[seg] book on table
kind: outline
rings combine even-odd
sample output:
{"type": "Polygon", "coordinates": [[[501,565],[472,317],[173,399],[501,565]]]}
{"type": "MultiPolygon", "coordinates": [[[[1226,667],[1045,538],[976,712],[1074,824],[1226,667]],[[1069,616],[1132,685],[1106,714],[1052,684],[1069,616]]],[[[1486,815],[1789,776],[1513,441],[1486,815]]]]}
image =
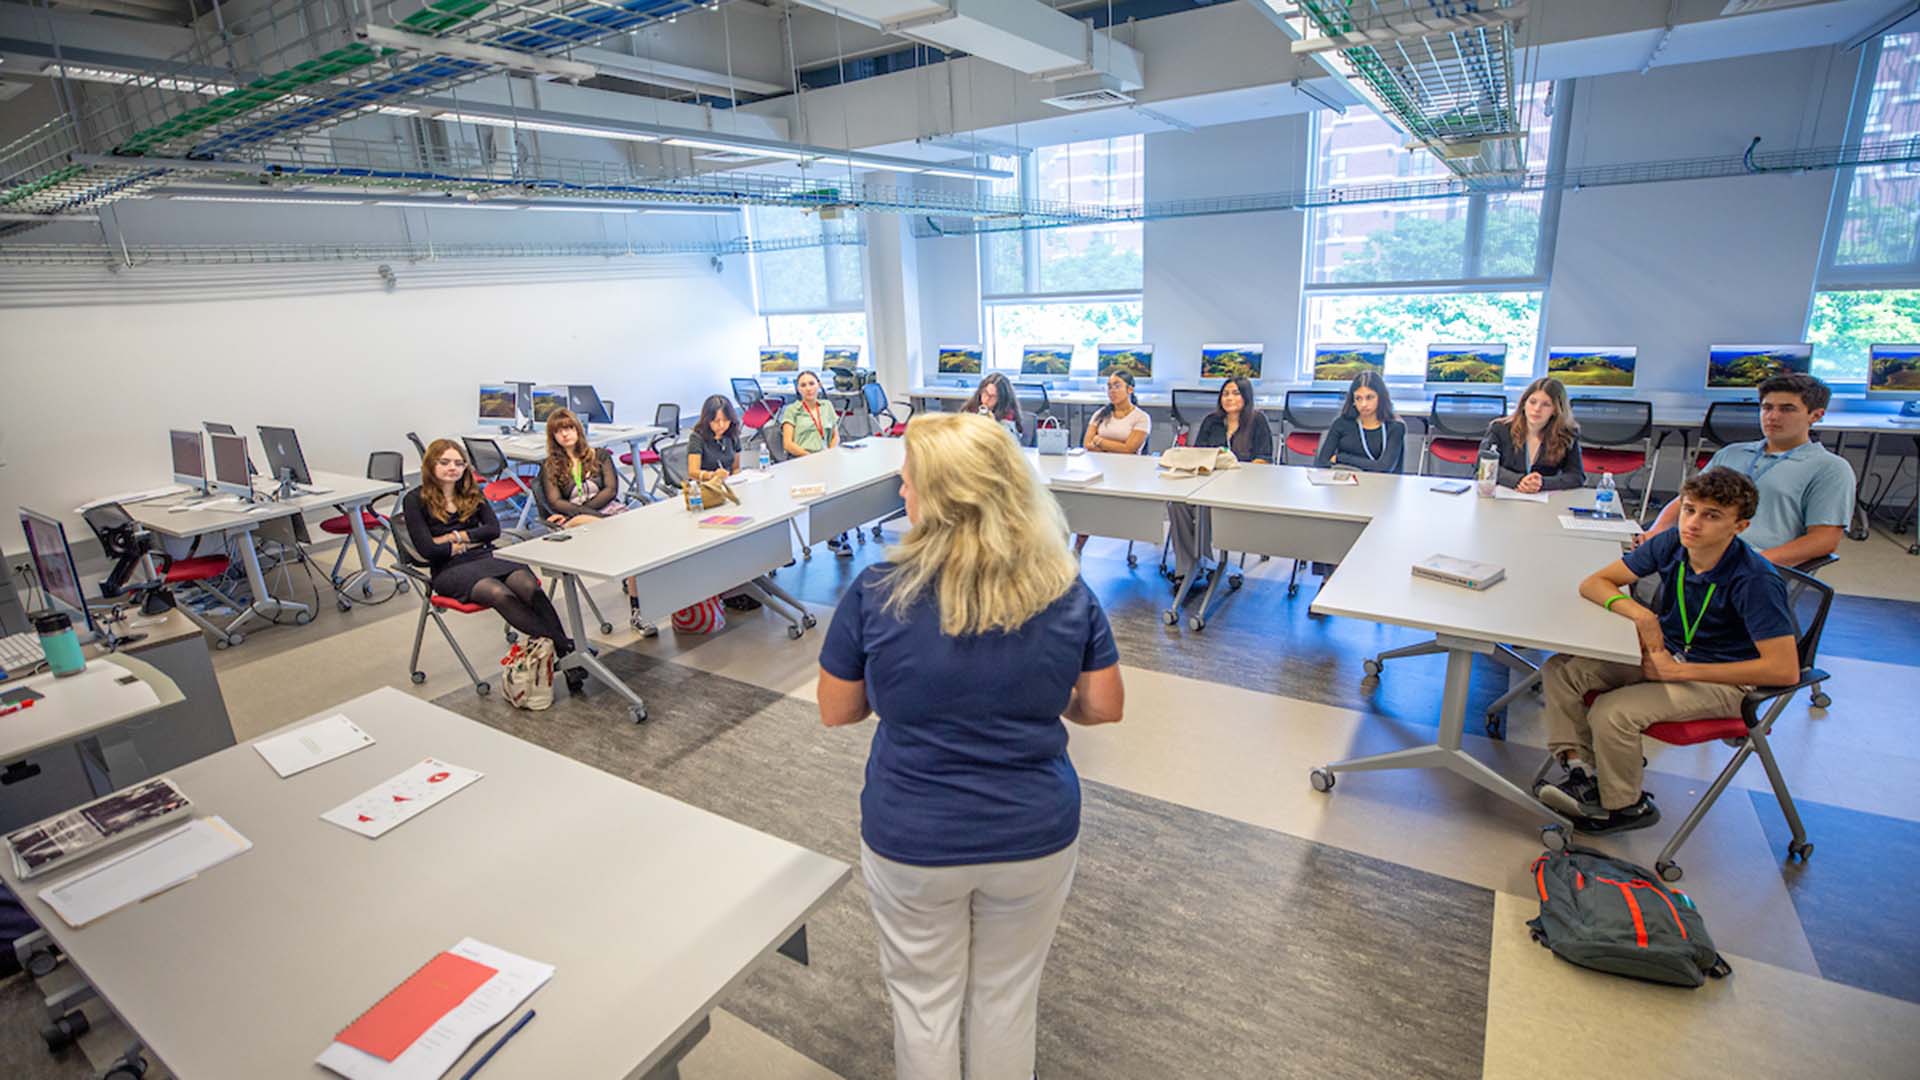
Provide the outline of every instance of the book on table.
{"type": "Polygon", "coordinates": [[[9,833],[6,840],[16,876],[24,881],[80,858],[105,851],[166,824],[183,822],[191,818],[193,803],[169,778],[159,777],[143,781],[9,833]]]}
{"type": "Polygon", "coordinates": [[[754,519],[751,515],[725,514],[714,514],[700,518],[697,523],[699,528],[722,529],[737,528],[751,523],[754,519]]]}
{"type": "Polygon", "coordinates": [[[1475,590],[1484,590],[1504,578],[1504,568],[1494,564],[1439,554],[1434,554],[1413,564],[1411,570],[1414,576],[1475,590]]]}

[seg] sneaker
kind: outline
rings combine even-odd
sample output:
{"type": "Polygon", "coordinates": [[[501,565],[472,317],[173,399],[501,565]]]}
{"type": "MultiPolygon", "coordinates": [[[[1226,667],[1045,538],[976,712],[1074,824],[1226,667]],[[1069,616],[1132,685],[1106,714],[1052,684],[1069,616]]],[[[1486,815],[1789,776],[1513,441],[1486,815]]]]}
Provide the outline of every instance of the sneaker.
{"type": "Polygon", "coordinates": [[[723,603],[726,608],[737,611],[745,612],[759,609],[763,607],[762,603],[752,596],[742,594],[724,598],[723,603]]]}
{"type": "Polygon", "coordinates": [[[583,668],[571,668],[563,672],[564,679],[570,693],[576,695],[583,694],[588,672],[583,668]]]}
{"type": "Polygon", "coordinates": [[[1566,775],[1559,781],[1542,781],[1536,788],[1534,794],[1543,804],[1565,815],[1577,819],[1605,815],[1600,802],[1597,780],[1590,776],[1584,767],[1576,765],[1566,770],[1566,775]]]}
{"type": "Polygon", "coordinates": [[[1646,828],[1657,823],[1660,818],[1660,812],[1649,794],[1644,793],[1634,805],[1619,809],[1575,817],[1574,822],[1576,830],[1587,835],[1603,835],[1646,828]]]}
{"type": "Polygon", "coordinates": [[[842,538],[837,538],[828,545],[837,558],[852,558],[854,553],[849,542],[842,538]]]}

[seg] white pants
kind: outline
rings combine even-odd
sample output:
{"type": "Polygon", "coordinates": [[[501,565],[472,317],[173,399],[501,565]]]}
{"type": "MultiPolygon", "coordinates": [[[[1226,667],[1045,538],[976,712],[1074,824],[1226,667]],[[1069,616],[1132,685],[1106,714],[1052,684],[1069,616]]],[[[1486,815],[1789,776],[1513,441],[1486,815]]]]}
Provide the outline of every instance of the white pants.
{"type": "Polygon", "coordinates": [[[965,1008],[967,1075],[973,1080],[1029,1080],[1034,1075],[1037,1001],[1042,971],[1077,863],[1077,840],[1062,851],[1033,860],[946,867],[920,867],[887,860],[862,844],[862,867],[880,937],[880,959],[894,1015],[896,1076],[902,1080],[961,1080],[960,1027],[965,1008]]]}

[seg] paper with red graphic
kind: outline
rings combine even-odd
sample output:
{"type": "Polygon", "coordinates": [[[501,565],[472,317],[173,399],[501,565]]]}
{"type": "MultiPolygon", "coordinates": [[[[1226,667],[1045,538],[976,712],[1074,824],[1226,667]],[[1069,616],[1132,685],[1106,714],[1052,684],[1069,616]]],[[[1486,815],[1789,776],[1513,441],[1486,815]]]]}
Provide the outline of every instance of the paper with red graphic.
{"type": "Polygon", "coordinates": [[[376,787],[321,815],[324,820],[371,838],[376,838],[478,780],[485,774],[434,759],[428,758],[376,787]]]}

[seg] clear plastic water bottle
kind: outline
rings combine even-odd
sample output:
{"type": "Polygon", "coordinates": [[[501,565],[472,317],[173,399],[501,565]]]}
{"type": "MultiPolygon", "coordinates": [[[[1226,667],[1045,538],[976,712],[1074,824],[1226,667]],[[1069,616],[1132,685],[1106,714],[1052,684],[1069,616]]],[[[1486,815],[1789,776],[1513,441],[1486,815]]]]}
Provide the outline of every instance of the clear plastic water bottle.
{"type": "Polygon", "coordinates": [[[1600,481],[1596,488],[1594,499],[1594,510],[1598,515],[1610,517],[1618,515],[1617,491],[1612,473],[1603,473],[1600,481]]]}
{"type": "Polygon", "coordinates": [[[688,508],[691,512],[698,513],[703,510],[702,486],[698,479],[690,477],[687,482],[687,501],[688,508]]]}
{"type": "Polygon", "coordinates": [[[771,461],[768,447],[764,441],[759,448],[758,457],[758,471],[765,472],[770,471],[771,461]]]}

